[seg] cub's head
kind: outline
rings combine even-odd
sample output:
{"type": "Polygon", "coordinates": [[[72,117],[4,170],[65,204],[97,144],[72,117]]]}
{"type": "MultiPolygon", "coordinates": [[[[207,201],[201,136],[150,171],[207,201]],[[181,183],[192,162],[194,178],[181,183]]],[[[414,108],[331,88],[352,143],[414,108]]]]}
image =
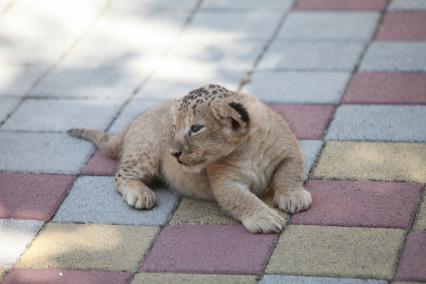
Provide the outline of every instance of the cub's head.
{"type": "Polygon", "coordinates": [[[170,136],[170,144],[169,151],[186,170],[194,172],[199,172],[203,170],[209,162],[215,161],[228,155],[239,145],[246,139],[250,123],[250,117],[245,107],[239,100],[238,94],[218,85],[214,85],[210,84],[193,91],[181,99],[178,103],[178,108],[174,120],[173,130],[170,136]]]}

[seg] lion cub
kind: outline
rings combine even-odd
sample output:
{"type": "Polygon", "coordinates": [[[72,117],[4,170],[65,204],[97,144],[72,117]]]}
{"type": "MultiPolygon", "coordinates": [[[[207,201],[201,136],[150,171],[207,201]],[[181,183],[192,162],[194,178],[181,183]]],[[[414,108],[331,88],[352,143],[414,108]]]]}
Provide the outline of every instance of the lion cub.
{"type": "Polygon", "coordinates": [[[194,198],[217,201],[220,207],[242,223],[247,230],[253,233],[263,233],[278,232],[283,228],[284,218],[258,198],[273,189],[275,204],[282,210],[289,213],[294,213],[309,207],[312,201],[310,193],[303,188],[303,162],[297,140],[283,119],[264,104],[255,98],[242,93],[228,90],[221,86],[211,84],[192,91],[181,99],[170,101],[140,115],[123,132],[111,136],[101,131],[84,129],[70,129],[69,135],[92,141],[105,155],[120,160],[115,178],[117,190],[129,205],[139,209],[150,209],[156,205],[156,195],[148,186],[153,179],[161,178],[181,193],[194,198]]]}

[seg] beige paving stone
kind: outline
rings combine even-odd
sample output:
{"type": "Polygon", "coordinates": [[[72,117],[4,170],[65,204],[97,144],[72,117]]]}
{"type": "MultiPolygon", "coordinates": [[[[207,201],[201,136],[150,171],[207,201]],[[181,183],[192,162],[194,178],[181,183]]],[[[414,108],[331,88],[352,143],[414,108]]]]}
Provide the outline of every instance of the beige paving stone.
{"type": "Polygon", "coordinates": [[[426,231],[426,189],[424,189],[423,192],[423,197],[420,205],[417,212],[415,222],[412,229],[422,231],[426,231]]]}
{"type": "Polygon", "coordinates": [[[355,278],[368,278],[391,279],[395,271],[399,248],[402,244],[405,234],[403,230],[391,229],[354,228],[342,227],[310,226],[299,226],[291,225],[282,234],[266,269],[266,273],[273,274],[308,275],[315,276],[339,276],[355,278]]]}
{"type": "Polygon", "coordinates": [[[362,142],[328,142],[313,173],[313,178],[353,179],[358,180],[404,181],[426,182],[426,144],[398,143],[362,142]]]}
{"type": "Polygon", "coordinates": [[[5,276],[5,272],[7,272],[1,268],[0,269],[0,280],[4,278],[3,277],[5,276]]]}
{"type": "Polygon", "coordinates": [[[154,227],[125,226],[111,225],[77,224],[65,224],[49,223],[43,229],[32,243],[30,248],[26,251],[16,266],[20,268],[52,268],[71,269],[94,270],[129,271],[137,271],[138,265],[159,229],[154,227]]]}
{"type": "MultiPolygon", "coordinates": [[[[232,217],[223,212],[220,208],[216,203],[212,202],[197,200],[189,198],[184,198],[180,203],[178,207],[174,213],[172,218],[169,224],[220,224],[224,225],[235,224],[240,223],[232,217]]],[[[263,201],[271,207],[273,207],[273,194],[269,194],[261,198],[263,201]]],[[[278,211],[287,219],[288,219],[288,215],[283,213],[282,211],[278,211]]]]}
{"type": "Polygon", "coordinates": [[[186,274],[164,273],[139,273],[135,275],[135,276],[131,284],[150,284],[159,283],[180,284],[193,283],[214,284],[218,283],[225,284],[256,284],[256,276],[240,275],[227,275],[203,274],[205,275],[197,274],[186,274]]]}

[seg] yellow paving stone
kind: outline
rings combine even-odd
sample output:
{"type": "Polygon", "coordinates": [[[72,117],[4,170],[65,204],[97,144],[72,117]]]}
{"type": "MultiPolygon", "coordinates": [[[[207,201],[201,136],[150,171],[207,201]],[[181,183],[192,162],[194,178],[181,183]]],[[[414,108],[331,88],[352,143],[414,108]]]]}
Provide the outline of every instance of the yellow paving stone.
{"type": "Polygon", "coordinates": [[[67,224],[49,223],[45,227],[34,240],[29,248],[23,255],[17,266],[20,268],[52,268],[71,269],[94,270],[129,271],[137,271],[138,265],[159,229],[154,227],[128,226],[87,224],[67,224]]]}
{"type": "Polygon", "coordinates": [[[6,271],[1,268],[0,269],[0,280],[3,279],[4,276],[6,271]]]}
{"type": "Polygon", "coordinates": [[[403,181],[426,182],[426,144],[396,143],[355,142],[336,142],[328,142],[313,173],[314,178],[350,179],[363,180],[403,181]]]}
{"type": "Polygon", "coordinates": [[[187,274],[165,273],[140,273],[136,274],[131,284],[154,284],[158,283],[179,284],[193,283],[214,284],[218,283],[225,284],[256,284],[256,276],[240,275],[232,275],[198,274],[187,274]]]}
{"type": "Polygon", "coordinates": [[[423,193],[423,197],[421,203],[417,212],[415,222],[413,226],[414,231],[415,230],[422,231],[426,231],[426,189],[424,189],[423,193]]]}
{"type": "Polygon", "coordinates": [[[337,276],[353,278],[367,278],[392,279],[395,270],[399,249],[404,239],[405,231],[396,229],[384,229],[314,226],[304,226],[290,225],[282,234],[266,269],[267,274],[279,274],[321,276],[337,276]]]}
{"type": "MultiPolygon", "coordinates": [[[[233,224],[238,224],[239,222],[221,210],[217,203],[205,201],[197,200],[189,198],[184,198],[180,203],[171,220],[169,224],[220,224],[224,225],[233,224]]],[[[268,194],[261,199],[272,208],[273,206],[272,194],[268,194]]],[[[284,217],[288,219],[288,215],[280,211],[284,216],[284,217]]]]}

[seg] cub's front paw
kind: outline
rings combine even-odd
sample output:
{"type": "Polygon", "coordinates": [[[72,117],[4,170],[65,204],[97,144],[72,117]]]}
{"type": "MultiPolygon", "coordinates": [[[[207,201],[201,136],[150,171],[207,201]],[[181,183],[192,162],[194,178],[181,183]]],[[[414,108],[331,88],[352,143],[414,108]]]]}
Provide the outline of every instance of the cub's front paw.
{"type": "Polygon", "coordinates": [[[154,192],[152,190],[148,189],[144,189],[142,190],[138,188],[129,186],[127,187],[123,187],[120,191],[124,200],[128,203],[127,204],[138,209],[149,209],[153,208],[156,204],[156,196],[154,192]]]}
{"type": "Polygon", "coordinates": [[[249,215],[242,219],[242,224],[249,232],[254,233],[277,233],[281,231],[284,225],[285,220],[283,216],[281,216],[276,210],[266,207],[249,215]]]}
{"type": "Polygon", "coordinates": [[[288,213],[293,214],[308,208],[312,202],[312,198],[310,193],[302,188],[299,190],[297,190],[286,193],[276,193],[274,197],[274,203],[282,210],[288,213]]]}

